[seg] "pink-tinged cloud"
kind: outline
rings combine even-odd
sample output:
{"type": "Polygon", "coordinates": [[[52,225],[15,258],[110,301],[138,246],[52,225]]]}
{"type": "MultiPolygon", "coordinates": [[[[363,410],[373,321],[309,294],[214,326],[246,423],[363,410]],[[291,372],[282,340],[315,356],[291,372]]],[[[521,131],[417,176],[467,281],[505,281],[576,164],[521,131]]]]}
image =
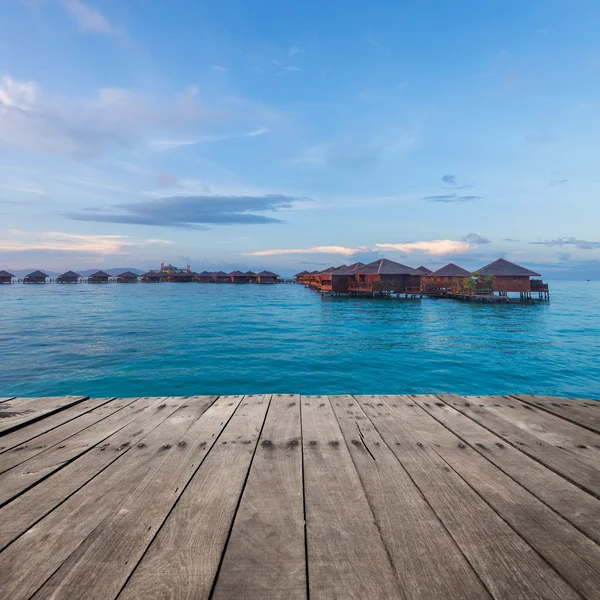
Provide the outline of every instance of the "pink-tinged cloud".
{"type": "Polygon", "coordinates": [[[433,240],[431,241],[421,241],[406,243],[392,243],[376,244],[376,247],[381,250],[394,250],[408,253],[416,251],[422,251],[433,256],[441,256],[449,254],[464,252],[468,250],[472,246],[468,242],[451,240],[433,240]]]}

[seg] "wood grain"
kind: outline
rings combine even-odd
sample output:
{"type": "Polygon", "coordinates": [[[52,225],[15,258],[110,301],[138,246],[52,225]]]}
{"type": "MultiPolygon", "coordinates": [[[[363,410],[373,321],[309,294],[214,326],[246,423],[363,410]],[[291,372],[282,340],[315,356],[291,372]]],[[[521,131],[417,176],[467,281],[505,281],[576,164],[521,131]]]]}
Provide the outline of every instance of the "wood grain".
{"type": "Polygon", "coordinates": [[[598,408],[600,401],[591,401],[585,404],[567,401],[549,397],[535,397],[527,395],[516,395],[515,397],[529,404],[560,417],[600,435],[600,412],[598,408]]]}
{"type": "Polygon", "coordinates": [[[108,438],[101,444],[53,474],[42,482],[19,496],[0,509],[0,548],[4,548],[13,541],[32,527],[40,520],[118,459],[139,443],[155,428],[166,419],[186,401],[182,398],[145,398],[138,401],[139,409],[136,420],[108,438]]]}
{"type": "Polygon", "coordinates": [[[406,597],[398,579],[372,513],[360,480],[354,466],[328,397],[315,396],[302,398],[302,417],[309,588],[311,600],[323,598],[392,598],[396,599],[406,597]]]}
{"type": "Polygon", "coordinates": [[[351,396],[334,396],[330,399],[349,451],[364,488],[379,529],[389,551],[399,580],[407,598],[418,600],[443,600],[454,598],[479,600],[491,597],[461,551],[393,453],[387,446],[361,408],[351,396]]]}
{"type": "Polygon", "coordinates": [[[75,405],[57,413],[53,414],[22,428],[5,435],[0,438],[0,455],[15,447],[20,446],[31,440],[35,440],[34,444],[40,443],[36,438],[45,433],[68,422],[76,419],[85,413],[113,400],[115,398],[90,398],[75,405]]]}
{"type": "MultiPolygon", "coordinates": [[[[393,401],[395,405],[394,411],[410,423],[412,429],[452,468],[516,531],[552,565],[573,588],[586,598],[592,598],[600,588],[600,547],[499,469],[493,466],[480,454],[467,445],[458,441],[456,436],[439,422],[432,420],[431,415],[421,408],[420,403],[430,404],[438,399],[430,396],[393,397],[404,402],[393,401]],[[554,542],[548,545],[550,538],[554,542]]],[[[539,471],[546,470],[540,464],[539,471]]]]}
{"type": "Polygon", "coordinates": [[[385,402],[380,398],[373,399],[360,396],[357,399],[390,449],[394,452],[488,589],[494,597],[510,600],[519,599],[574,599],[580,597],[530,545],[501,518],[437,453],[434,446],[423,439],[402,416],[398,409],[403,403],[399,397],[396,401],[385,402]]]}
{"type": "Polygon", "coordinates": [[[120,600],[168,598],[172,600],[178,599],[201,600],[209,597],[221,560],[270,401],[270,396],[255,395],[245,397],[219,439],[191,481],[119,596],[120,600]]]}
{"type": "MultiPolygon", "coordinates": [[[[155,453],[151,465],[137,466],[144,469],[144,478],[134,487],[124,503],[98,525],[34,596],[36,600],[53,598],[70,599],[108,600],[116,597],[192,477],[214,444],[239,403],[223,397],[213,404],[213,397],[195,397],[186,399],[186,409],[178,411],[175,418],[187,422],[187,428],[179,436],[167,435],[157,443],[162,443],[161,451],[155,453]],[[103,581],[103,586],[94,586],[95,581],[103,581]]],[[[133,479],[138,480],[134,472],[133,479]]]]}
{"type": "Polygon", "coordinates": [[[277,395],[273,397],[227,546],[213,596],[214,600],[236,598],[255,598],[289,600],[306,598],[306,576],[300,408],[300,397],[296,395],[277,395]]]}
{"type": "MultiPolygon", "coordinates": [[[[544,442],[537,437],[522,429],[489,409],[480,397],[475,403],[475,398],[470,399],[450,394],[441,394],[439,398],[484,427],[494,432],[505,441],[520,451],[536,460],[569,481],[596,497],[600,500],[600,478],[597,469],[586,464],[576,459],[562,448],[544,442]]],[[[502,398],[489,398],[491,403],[500,405],[506,400],[502,398]]]]}
{"type": "Polygon", "coordinates": [[[65,397],[31,398],[17,398],[4,402],[0,406],[0,436],[5,435],[12,431],[25,426],[33,422],[65,409],[86,399],[86,397],[80,396],[69,396],[65,397]]]}
{"type": "Polygon", "coordinates": [[[30,598],[54,573],[84,541],[94,539],[92,534],[101,523],[119,509],[152,468],[156,456],[162,454],[166,439],[175,443],[191,424],[190,418],[180,418],[180,414],[186,415],[185,399],[176,399],[177,409],[145,437],[144,441],[123,454],[114,462],[6,548],[0,556],[0,572],[11,572],[10,580],[0,580],[0,597],[15,600],[30,598]]]}

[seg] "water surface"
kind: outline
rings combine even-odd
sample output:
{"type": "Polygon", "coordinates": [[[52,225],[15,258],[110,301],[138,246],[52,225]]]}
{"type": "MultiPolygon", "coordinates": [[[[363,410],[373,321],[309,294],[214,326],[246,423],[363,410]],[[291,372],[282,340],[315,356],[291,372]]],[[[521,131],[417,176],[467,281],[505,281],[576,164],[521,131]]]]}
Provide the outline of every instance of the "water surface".
{"type": "Polygon", "coordinates": [[[321,299],[318,294],[298,285],[223,285],[209,284],[9,285],[0,286],[0,396],[40,396],[78,394],[92,396],[116,396],[269,393],[337,394],[418,393],[498,394],[529,393],[600,398],[600,282],[551,282],[552,302],[529,305],[493,305],[429,299],[420,300],[321,299]]]}

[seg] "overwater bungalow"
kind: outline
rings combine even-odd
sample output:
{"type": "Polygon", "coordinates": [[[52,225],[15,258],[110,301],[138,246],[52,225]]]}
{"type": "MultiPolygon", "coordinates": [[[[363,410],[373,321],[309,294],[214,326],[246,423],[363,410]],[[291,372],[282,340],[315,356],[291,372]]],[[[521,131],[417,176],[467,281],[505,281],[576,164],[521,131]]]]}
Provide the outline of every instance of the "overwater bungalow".
{"type": "Polygon", "coordinates": [[[260,272],[255,276],[256,280],[256,283],[261,284],[269,284],[278,283],[279,275],[273,272],[266,270],[260,272]]]}
{"type": "Polygon", "coordinates": [[[56,282],[60,284],[76,284],[81,280],[81,276],[75,272],[71,270],[61,274],[57,279],[56,282]]]}
{"type": "Polygon", "coordinates": [[[231,282],[231,280],[230,275],[226,273],[223,271],[217,271],[212,274],[213,282],[220,283],[227,283],[231,282]]]}
{"type": "Polygon", "coordinates": [[[425,276],[430,275],[434,272],[430,269],[424,266],[420,266],[415,269],[415,270],[425,276]]]}
{"type": "Polygon", "coordinates": [[[214,274],[205,270],[197,274],[195,278],[197,282],[204,283],[209,283],[214,282],[213,275],[214,274]]]}
{"type": "Polygon", "coordinates": [[[141,276],[141,281],[144,283],[158,283],[162,281],[164,277],[163,273],[159,271],[155,271],[151,270],[141,276]]]}
{"type": "Polygon", "coordinates": [[[332,272],[330,277],[325,278],[321,287],[321,293],[326,294],[331,293],[335,295],[348,293],[348,287],[352,274],[359,268],[365,266],[363,262],[356,262],[348,266],[341,267],[332,272]]]}
{"type": "Polygon", "coordinates": [[[195,281],[196,273],[189,271],[176,271],[170,273],[167,277],[167,281],[180,283],[187,282],[191,282],[195,281]]]}
{"type": "Polygon", "coordinates": [[[471,273],[467,270],[453,263],[449,263],[427,276],[421,277],[423,293],[434,295],[441,295],[449,291],[462,289],[464,285],[465,280],[471,278],[471,273]]]}
{"type": "Polygon", "coordinates": [[[304,270],[294,275],[294,278],[297,283],[304,283],[304,278],[308,275],[308,271],[304,270]]]}
{"type": "Polygon", "coordinates": [[[344,270],[348,267],[345,264],[338,267],[331,267],[325,270],[320,272],[315,279],[314,287],[320,291],[324,289],[331,290],[332,278],[333,273],[344,270]]]}
{"type": "Polygon", "coordinates": [[[549,299],[549,285],[541,280],[531,279],[531,277],[540,277],[540,274],[504,259],[500,258],[474,272],[479,276],[484,278],[491,277],[492,292],[498,292],[499,295],[506,296],[510,292],[519,292],[522,298],[531,298],[531,292],[537,292],[540,298],[549,299]]]}
{"type": "Polygon", "coordinates": [[[250,283],[251,278],[245,273],[238,270],[235,270],[231,272],[230,271],[229,276],[231,283],[250,283]]]}
{"type": "Polygon", "coordinates": [[[383,258],[353,270],[349,278],[348,291],[350,295],[362,295],[371,296],[401,294],[415,296],[420,294],[420,273],[412,268],[388,259],[383,258]]]}
{"type": "Polygon", "coordinates": [[[117,275],[116,278],[117,283],[138,283],[138,275],[130,271],[126,271],[117,275]]]}
{"type": "Polygon", "coordinates": [[[24,279],[22,283],[31,284],[45,284],[49,276],[39,270],[37,270],[27,275],[24,279]]]}
{"type": "Polygon", "coordinates": [[[103,271],[98,271],[87,277],[87,282],[93,284],[104,284],[109,282],[111,275],[103,271]]]}
{"type": "Polygon", "coordinates": [[[11,284],[12,280],[15,276],[12,274],[4,270],[0,270],[0,284],[11,284]]]}
{"type": "Polygon", "coordinates": [[[246,274],[249,278],[250,283],[256,283],[257,281],[257,273],[254,272],[250,270],[245,272],[245,276],[246,274]]]}

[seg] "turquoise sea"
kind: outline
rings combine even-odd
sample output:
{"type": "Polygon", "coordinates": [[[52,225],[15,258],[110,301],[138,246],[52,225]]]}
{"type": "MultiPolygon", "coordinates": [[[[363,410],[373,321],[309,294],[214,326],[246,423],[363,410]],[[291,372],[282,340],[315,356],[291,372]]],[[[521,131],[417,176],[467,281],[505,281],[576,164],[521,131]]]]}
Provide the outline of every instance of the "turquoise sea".
{"type": "Polygon", "coordinates": [[[356,394],[452,392],[462,394],[529,393],[600,398],[600,282],[550,282],[551,303],[512,305],[486,305],[446,300],[325,299],[300,285],[134,284],[82,285],[0,285],[0,396],[42,396],[74,394],[92,396],[142,396],[257,393],[356,394]]]}

